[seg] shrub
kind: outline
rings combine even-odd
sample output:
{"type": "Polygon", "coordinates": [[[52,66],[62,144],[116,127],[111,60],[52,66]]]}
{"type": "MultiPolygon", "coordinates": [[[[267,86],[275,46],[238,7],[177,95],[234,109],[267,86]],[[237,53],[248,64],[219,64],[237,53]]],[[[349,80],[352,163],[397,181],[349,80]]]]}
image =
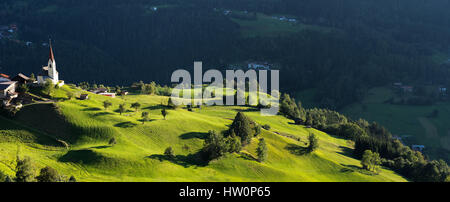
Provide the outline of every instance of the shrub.
{"type": "Polygon", "coordinates": [[[56,170],[48,166],[46,167],[41,169],[40,174],[40,175],[36,177],[36,178],[38,182],[56,182],[61,181],[61,180],[60,176],[56,170]]]}

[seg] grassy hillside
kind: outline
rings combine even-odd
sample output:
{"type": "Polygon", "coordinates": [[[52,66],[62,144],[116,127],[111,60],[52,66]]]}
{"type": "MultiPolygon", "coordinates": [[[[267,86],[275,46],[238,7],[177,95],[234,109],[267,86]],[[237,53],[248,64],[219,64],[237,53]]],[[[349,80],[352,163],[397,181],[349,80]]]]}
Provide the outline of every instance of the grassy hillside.
{"type": "MultiPolygon", "coordinates": [[[[67,100],[54,103],[44,103],[28,105],[18,113],[14,121],[0,116],[0,170],[10,175],[14,173],[16,155],[31,157],[36,167],[41,168],[48,165],[56,169],[66,176],[74,175],[79,181],[406,181],[403,177],[383,168],[379,174],[368,173],[362,170],[358,160],[351,157],[352,145],[345,140],[333,137],[317,130],[290,124],[291,121],[281,116],[261,116],[258,111],[245,107],[228,107],[220,106],[196,108],[191,112],[183,108],[170,111],[165,121],[160,112],[169,97],[146,95],[131,95],[120,98],[112,98],[91,94],[89,100],[67,100]],[[245,147],[240,154],[229,154],[219,159],[206,163],[199,160],[198,153],[209,130],[221,131],[227,129],[238,111],[242,111],[259,124],[270,124],[270,131],[264,130],[260,136],[265,138],[268,145],[268,160],[262,164],[255,160],[258,140],[254,138],[251,144],[245,147]],[[306,139],[310,132],[320,137],[320,148],[312,154],[304,154],[306,139]],[[119,104],[126,103],[128,108],[132,102],[139,102],[142,106],[138,112],[129,108],[122,116],[117,112],[119,104]],[[167,160],[163,155],[164,150],[171,145],[177,157],[173,160],[167,160]],[[140,115],[143,110],[149,112],[152,120],[142,125],[140,115]],[[107,110],[103,109],[103,100],[110,100],[114,105],[107,110]],[[117,140],[117,144],[109,147],[108,142],[112,136],[117,140]],[[59,140],[63,140],[70,145],[70,149],[65,149],[59,140]]],[[[61,91],[79,91],[66,86],[59,90],[62,99],[64,97],[61,91]]]]}
{"type": "Polygon", "coordinates": [[[450,127],[448,124],[450,121],[450,103],[437,103],[433,105],[423,106],[401,105],[395,105],[383,102],[394,96],[391,89],[382,87],[370,90],[367,97],[360,103],[353,104],[343,109],[343,113],[353,118],[363,118],[370,121],[375,121],[388,128],[395,135],[402,137],[406,145],[417,144],[421,144],[427,146],[425,153],[433,158],[441,158],[450,161],[450,127]],[[439,114],[435,117],[429,117],[434,110],[438,110],[439,114]]]}

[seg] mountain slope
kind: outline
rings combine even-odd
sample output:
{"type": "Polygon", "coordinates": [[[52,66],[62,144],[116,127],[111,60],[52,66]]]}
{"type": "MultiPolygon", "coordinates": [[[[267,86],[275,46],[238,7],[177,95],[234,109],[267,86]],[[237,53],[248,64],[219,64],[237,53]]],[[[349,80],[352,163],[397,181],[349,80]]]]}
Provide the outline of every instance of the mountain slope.
{"type": "MultiPolygon", "coordinates": [[[[191,112],[183,108],[170,111],[165,121],[161,115],[162,104],[167,103],[168,97],[144,95],[130,95],[123,98],[112,98],[90,94],[90,100],[68,100],[55,103],[56,108],[47,103],[27,105],[14,120],[1,117],[0,130],[0,170],[12,175],[17,154],[31,157],[37,168],[42,168],[48,164],[67,176],[73,175],[80,181],[406,181],[403,177],[383,168],[378,176],[360,170],[359,161],[351,157],[351,145],[344,139],[336,138],[314,129],[290,124],[291,121],[281,116],[266,117],[260,116],[259,112],[245,107],[216,106],[196,108],[191,112]],[[266,162],[260,163],[254,160],[258,139],[254,138],[251,144],[245,147],[240,154],[229,154],[217,160],[212,161],[207,164],[199,160],[198,153],[209,130],[223,131],[227,128],[238,111],[242,111],[259,124],[270,124],[270,131],[263,130],[260,137],[264,137],[268,145],[268,158],[266,162]],[[320,148],[311,154],[302,154],[308,134],[313,133],[319,137],[320,148]],[[129,107],[132,102],[139,102],[142,106],[138,113],[131,108],[121,115],[117,112],[118,105],[124,103],[129,107]],[[175,150],[176,158],[170,161],[163,157],[164,149],[170,146],[175,150]],[[151,121],[142,124],[140,115],[143,110],[149,112],[151,121]],[[114,105],[108,110],[103,109],[102,103],[105,99],[111,101],[114,105]],[[66,150],[56,139],[62,139],[70,144],[70,149],[66,150]],[[112,136],[118,141],[113,147],[107,144],[112,136]],[[40,126],[35,124],[36,120],[49,120],[40,126]],[[41,112],[33,112],[33,108],[47,108],[41,112]],[[57,134],[57,128],[64,128],[64,134],[57,134]],[[48,118],[61,116],[57,119],[48,118]]],[[[65,86],[63,90],[75,90],[65,86]]]]}

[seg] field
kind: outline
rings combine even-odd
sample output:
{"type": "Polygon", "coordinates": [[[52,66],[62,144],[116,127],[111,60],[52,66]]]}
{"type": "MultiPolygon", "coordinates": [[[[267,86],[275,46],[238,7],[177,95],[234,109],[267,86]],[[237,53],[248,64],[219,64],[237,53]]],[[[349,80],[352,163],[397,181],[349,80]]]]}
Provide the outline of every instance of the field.
{"type": "MultiPolygon", "coordinates": [[[[329,31],[332,29],[324,27],[304,24],[296,22],[281,21],[279,16],[285,16],[283,15],[273,16],[269,16],[261,13],[257,13],[255,19],[240,19],[231,17],[232,20],[240,25],[241,33],[243,37],[270,37],[283,36],[298,32],[305,30],[325,31],[329,31]]],[[[251,15],[249,14],[245,14],[242,12],[236,11],[232,12],[242,15],[251,15]]]]}
{"type": "Polygon", "coordinates": [[[426,146],[425,154],[433,158],[442,158],[449,161],[450,151],[450,127],[448,123],[450,122],[450,103],[437,103],[433,105],[427,106],[397,105],[389,104],[383,102],[394,96],[391,89],[383,87],[384,88],[375,88],[371,90],[366,98],[360,103],[350,105],[342,110],[343,113],[353,118],[363,118],[370,121],[375,121],[386,127],[395,135],[401,137],[407,145],[417,144],[426,146]],[[434,110],[439,110],[438,117],[429,117],[434,110]]]}
{"type": "MultiPolygon", "coordinates": [[[[291,121],[281,116],[261,116],[259,111],[247,107],[231,106],[215,106],[196,108],[191,112],[184,108],[170,110],[165,121],[161,115],[161,110],[167,102],[168,97],[149,95],[129,95],[124,97],[112,98],[91,94],[89,100],[66,100],[55,103],[44,103],[27,105],[12,119],[0,117],[0,170],[8,174],[13,175],[17,155],[30,157],[35,165],[36,170],[48,165],[56,169],[66,176],[75,176],[78,181],[231,181],[406,181],[406,179],[384,168],[377,175],[362,170],[358,160],[351,157],[352,146],[347,140],[336,138],[314,129],[291,124],[291,121]],[[261,137],[265,138],[268,145],[268,160],[260,164],[255,159],[257,142],[257,137],[238,154],[230,154],[208,163],[199,160],[198,152],[202,148],[205,136],[209,130],[225,131],[238,111],[242,111],[259,124],[269,124],[271,129],[262,131],[261,137]],[[319,136],[319,149],[311,154],[304,154],[305,142],[310,132],[319,136]],[[132,102],[141,102],[141,110],[129,109],[121,116],[118,112],[118,105],[124,103],[129,107],[132,102]],[[176,158],[170,161],[162,154],[169,145],[175,150],[176,158]],[[140,115],[143,110],[149,112],[151,120],[143,124],[140,115]],[[102,106],[103,100],[110,100],[114,105],[106,110],[102,106]],[[118,144],[111,146],[107,142],[114,136],[118,144]],[[60,141],[67,142],[70,146],[67,150],[60,141]]],[[[65,91],[73,91],[79,94],[79,90],[66,86],[56,92],[63,100],[65,91]]]]}

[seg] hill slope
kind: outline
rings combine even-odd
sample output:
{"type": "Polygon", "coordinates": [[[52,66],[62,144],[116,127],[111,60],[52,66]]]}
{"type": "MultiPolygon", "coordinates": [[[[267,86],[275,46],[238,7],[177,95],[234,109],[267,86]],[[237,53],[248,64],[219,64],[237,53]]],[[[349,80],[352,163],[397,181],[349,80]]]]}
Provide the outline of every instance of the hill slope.
{"type": "MultiPolygon", "coordinates": [[[[167,103],[168,97],[144,95],[130,95],[123,98],[112,98],[91,94],[89,100],[68,100],[55,103],[47,103],[28,105],[20,112],[14,120],[0,117],[0,171],[13,175],[16,155],[31,157],[37,168],[41,168],[47,165],[52,166],[66,176],[74,175],[79,181],[406,181],[403,177],[383,168],[378,176],[361,171],[359,161],[351,157],[351,147],[345,139],[336,138],[314,129],[290,124],[291,121],[281,116],[266,117],[247,107],[226,107],[220,106],[197,108],[190,112],[185,109],[170,110],[166,121],[161,115],[162,103],[167,103]],[[268,145],[268,159],[263,164],[255,161],[257,142],[256,138],[238,154],[230,154],[206,164],[198,160],[198,151],[203,147],[203,140],[209,130],[221,131],[227,129],[238,111],[242,111],[259,124],[270,124],[271,131],[263,130],[260,136],[265,138],[268,145]],[[312,154],[302,154],[308,134],[315,133],[320,138],[320,148],[312,154]],[[117,111],[119,104],[126,103],[128,108],[132,102],[139,102],[142,106],[138,113],[131,109],[121,115],[117,111]],[[177,155],[174,160],[166,160],[163,155],[164,149],[171,146],[177,155]],[[140,116],[142,111],[149,111],[151,120],[143,125],[140,116]],[[114,105],[109,109],[104,111],[102,103],[105,100],[110,100],[114,105]],[[118,144],[108,147],[108,140],[114,136],[118,144]],[[58,140],[62,139],[70,144],[70,149],[65,149],[58,140]]],[[[73,90],[65,85],[64,90],[73,90]]]]}

